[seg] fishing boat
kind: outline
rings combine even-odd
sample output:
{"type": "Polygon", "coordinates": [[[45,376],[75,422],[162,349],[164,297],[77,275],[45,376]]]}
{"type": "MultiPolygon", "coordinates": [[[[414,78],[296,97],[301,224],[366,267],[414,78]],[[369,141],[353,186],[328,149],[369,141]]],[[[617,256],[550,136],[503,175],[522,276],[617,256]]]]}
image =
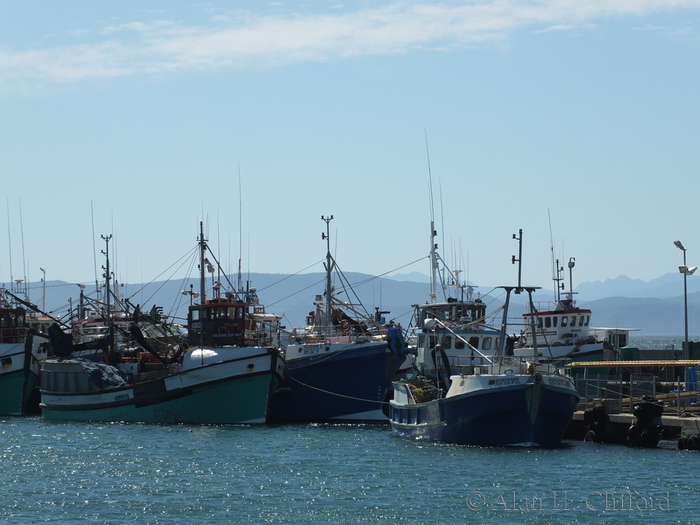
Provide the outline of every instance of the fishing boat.
{"type": "MultiPolygon", "coordinates": [[[[401,328],[383,320],[383,313],[378,310],[372,316],[363,310],[359,299],[355,296],[353,302],[340,300],[332,282],[333,271],[343,278],[330,252],[329,225],[334,216],[322,217],[326,224],[326,233],[321,236],[327,243],[325,294],[316,296],[315,309],[309,313],[305,327],[291,331],[285,351],[285,375],[280,388],[273,397],[271,420],[277,423],[335,422],[352,423],[362,422],[388,423],[388,401],[392,393],[391,383],[405,360],[408,350],[404,342],[401,328]]],[[[342,285],[348,294],[354,293],[350,284],[345,281],[342,285]]]]}
{"type": "Polygon", "coordinates": [[[41,405],[44,418],[56,420],[114,421],[163,423],[227,424],[267,422],[271,394],[277,388],[284,366],[279,350],[279,317],[266,314],[252,293],[223,292],[221,284],[214,285],[214,297],[207,301],[204,269],[212,265],[206,257],[208,246],[200,223],[200,303],[190,305],[188,315],[189,347],[182,351],[162,352],[150,345],[137,326],[131,329],[144,351],[135,353],[116,346],[113,339],[106,336],[104,362],[76,357],[70,352],[62,357],[45,361],[42,368],[41,405]]]}
{"type": "MultiPolygon", "coordinates": [[[[511,293],[527,292],[531,302],[535,287],[523,287],[520,283],[515,287],[502,287],[506,296],[499,331],[481,326],[485,315],[485,307],[474,299],[456,298],[442,302],[437,301],[436,286],[432,287],[430,303],[419,310],[420,320],[415,367],[416,374],[393,383],[394,391],[391,407],[391,427],[396,436],[453,444],[495,446],[554,446],[560,443],[571,420],[579,397],[572,380],[553,364],[528,361],[508,354],[507,319],[511,293]]],[[[438,261],[434,243],[435,230],[431,226],[431,256],[434,284],[438,261]]]]}
{"type": "Polygon", "coordinates": [[[22,415],[38,412],[38,392],[40,361],[48,357],[50,349],[48,336],[32,327],[32,315],[19,301],[17,297],[3,287],[0,291],[0,415],[22,415]]]}
{"type": "MultiPolygon", "coordinates": [[[[451,270],[438,253],[437,232],[431,222],[430,247],[429,259],[431,268],[429,300],[422,304],[413,304],[414,314],[412,324],[414,334],[412,338],[417,354],[414,366],[421,375],[435,375],[443,355],[453,364],[474,366],[490,364],[500,344],[500,328],[495,320],[502,307],[497,308],[491,312],[487,312],[487,305],[474,285],[460,282],[459,276],[460,272],[451,270]],[[427,331],[422,329],[427,326],[435,329],[427,331]],[[439,334],[439,339],[434,338],[439,334]]],[[[506,353],[512,353],[512,338],[506,338],[506,353]]]]}
{"type": "Polygon", "coordinates": [[[575,265],[575,258],[570,258],[568,262],[569,276],[569,289],[562,294],[560,285],[562,268],[556,261],[557,273],[555,277],[556,303],[548,301],[528,304],[528,311],[523,314],[524,329],[520,334],[514,347],[514,355],[524,357],[535,357],[542,360],[604,361],[620,358],[620,350],[629,344],[629,333],[637,329],[617,327],[595,327],[592,323],[592,313],[590,309],[578,307],[574,298],[572,271],[575,265]],[[537,339],[537,350],[534,349],[534,339],[537,339]]]}

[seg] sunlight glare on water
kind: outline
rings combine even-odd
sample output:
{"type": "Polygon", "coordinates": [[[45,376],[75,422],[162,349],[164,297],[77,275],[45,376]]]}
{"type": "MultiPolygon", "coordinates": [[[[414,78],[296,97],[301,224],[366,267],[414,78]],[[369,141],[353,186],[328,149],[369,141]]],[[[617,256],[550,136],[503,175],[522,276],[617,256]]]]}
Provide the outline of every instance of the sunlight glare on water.
{"type": "Polygon", "coordinates": [[[567,523],[694,523],[700,512],[700,490],[694,480],[699,453],[676,451],[674,442],[664,442],[655,451],[571,441],[556,449],[458,447],[394,438],[388,426],[309,425],[305,426],[174,426],[127,424],[50,423],[38,418],[7,418],[0,420],[3,497],[0,501],[0,523],[83,523],[91,520],[109,524],[269,523],[395,524],[502,523],[562,524],[567,523]]]}

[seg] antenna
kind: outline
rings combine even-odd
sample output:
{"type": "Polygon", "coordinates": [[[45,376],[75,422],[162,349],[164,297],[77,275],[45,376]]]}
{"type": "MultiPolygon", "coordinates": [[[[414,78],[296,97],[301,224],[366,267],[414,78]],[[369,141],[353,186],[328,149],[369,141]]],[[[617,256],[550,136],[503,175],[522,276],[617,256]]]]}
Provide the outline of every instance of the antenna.
{"type": "Polygon", "coordinates": [[[434,203],[432,187],[432,176],[430,159],[427,135],[427,130],[424,129],[425,140],[426,148],[427,161],[428,165],[429,185],[429,197],[430,211],[430,215],[431,225],[434,221],[434,203]]]}
{"type": "Polygon", "coordinates": [[[25,248],[23,226],[23,221],[22,208],[21,197],[19,200],[20,230],[22,251],[22,272],[25,284],[26,282],[25,292],[27,299],[29,299],[28,292],[28,288],[29,282],[27,278],[25,248]]]}
{"type": "Polygon", "coordinates": [[[96,243],[95,226],[94,221],[94,217],[93,200],[90,204],[91,208],[91,218],[92,230],[93,250],[94,268],[94,272],[96,291],[97,299],[99,302],[100,296],[100,290],[98,276],[98,271],[96,253],[97,255],[96,243]]]}
{"type": "Polygon", "coordinates": [[[9,200],[9,196],[7,199],[7,212],[8,234],[9,256],[10,262],[9,260],[10,266],[10,280],[14,283],[13,269],[12,260],[12,251],[11,232],[10,223],[9,200]]]}
{"type": "Polygon", "coordinates": [[[436,251],[438,247],[436,242],[437,232],[435,229],[434,218],[434,204],[432,184],[432,176],[427,135],[427,131],[424,129],[429,180],[429,194],[430,216],[430,251],[431,277],[431,282],[430,299],[432,304],[436,304],[438,299],[437,294],[437,268],[438,264],[436,251]]]}
{"type": "Polygon", "coordinates": [[[238,282],[237,284],[238,292],[242,292],[242,249],[242,195],[241,176],[240,161],[238,164],[238,175],[239,197],[239,250],[238,273],[238,282]]]}
{"type": "Polygon", "coordinates": [[[555,301],[558,301],[559,290],[558,281],[559,274],[558,267],[558,260],[555,261],[554,243],[553,241],[552,224],[550,211],[548,208],[548,216],[550,236],[550,255],[552,267],[552,278],[555,283],[554,298],[555,301]]]}
{"type": "MultiPolygon", "coordinates": [[[[220,227],[220,215],[217,209],[217,222],[216,220],[217,228],[217,245],[218,259],[221,260],[221,250],[220,227]]],[[[221,266],[217,264],[217,282],[221,283],[221,266]]]]}

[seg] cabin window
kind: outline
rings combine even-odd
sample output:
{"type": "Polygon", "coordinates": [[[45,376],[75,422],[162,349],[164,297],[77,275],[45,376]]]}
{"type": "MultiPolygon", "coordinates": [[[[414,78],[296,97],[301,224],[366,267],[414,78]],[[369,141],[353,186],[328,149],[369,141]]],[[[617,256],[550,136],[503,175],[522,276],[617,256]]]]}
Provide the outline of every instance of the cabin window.
{"type": "Polygon", "coordinates": [[[537,318],[537,325],[540,330],[543,326],[543,322],[542,318],[537,318]]]}
{"type": "Polygon", "coordinates": [[[463,340],[459,339],[456,339],[455,342],[455,348],[458,349],[463,349],[465,348],[465,344],[463,340]]]}
{"type": "Polygon", "coordinates": [[[485,337],[482,341],[482,349],[485,350],[490,350],[492,345],[492,338],[490,337],[485,337]]]}
{"type": "Polygon", "coordinates": [[[562,316],[561,319],[561,327],[566,327],[568,324],[568,316],[562,316]]]}
{"type": "Polygon", "coordinates": [[[550,317],[546,317],[545,320],[545,326],[546,328],[550,328],[551,326],[551,319],[550,317]]]}
{"type": "Polygon", "coordinates": [[[556,328],[558,323],[558,317],[554,316],[556,317],[553,317],[552,322],[553,327],[556,328]]]}
{"type": "Polygon", "coordinates": [[[192,321],[198,321],[200,317],[200,310],[196,309],[191,311],[191,315],[192,321]]]}
{"type": "Polygon", "coordinates": [[[585,326],[589,326],[590,316],[585,316],[585,326]]]}
{"type": "Polygon", "coordinates": [[[441,339],[441,344],[444,349],[450,349],[452,346],[452,339],[451,337],[447,335],[443,335],[441,339]]]}
{"type": "Polygon", "coordinates": [[[236,307],[228,307],[228,311],[227,316],[229,319],[235,319],[236,317],[236,307]]]}
{"type": "Polygon", "coordinates": [[[579,319],[579,327],[585,326],[584,325],[585,317],[583,316],[582,315],[579,319]]]}
{"type": "Polygon", "coordinates": [[[577,320],[576,316],[571,316],[570,322],[570,326],[573,328],[577,326],[576,325],[577,320]]]}
{"type": "Polygon", "coordinates": [[[14,315],[8,315],[7,317],[3,316],[1,319],[2,323],[2,327],[5,328],[10,327],[8,328],[21,327],[22,325],[22,318],[14,315]]]}

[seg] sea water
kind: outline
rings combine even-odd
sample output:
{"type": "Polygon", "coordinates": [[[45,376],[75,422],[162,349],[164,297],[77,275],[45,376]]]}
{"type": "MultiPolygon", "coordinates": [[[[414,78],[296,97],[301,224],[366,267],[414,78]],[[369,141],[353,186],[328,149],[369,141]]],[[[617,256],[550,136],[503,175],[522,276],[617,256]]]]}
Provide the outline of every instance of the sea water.
{"type": "Polygon", "coordinates": [[[697,479],[700,452],[677,451],[676,442],[664,441],[654,450],[567,440],[556,449],[467,447],[426,443],[393,436],[389,426],[298,425],[294,426],[204,426],[49,422],[37,417],[0,419],[0,523],[201,524],[205,523],[394,524],[694,524],[700,522],[700,484],[697,479]]]}

